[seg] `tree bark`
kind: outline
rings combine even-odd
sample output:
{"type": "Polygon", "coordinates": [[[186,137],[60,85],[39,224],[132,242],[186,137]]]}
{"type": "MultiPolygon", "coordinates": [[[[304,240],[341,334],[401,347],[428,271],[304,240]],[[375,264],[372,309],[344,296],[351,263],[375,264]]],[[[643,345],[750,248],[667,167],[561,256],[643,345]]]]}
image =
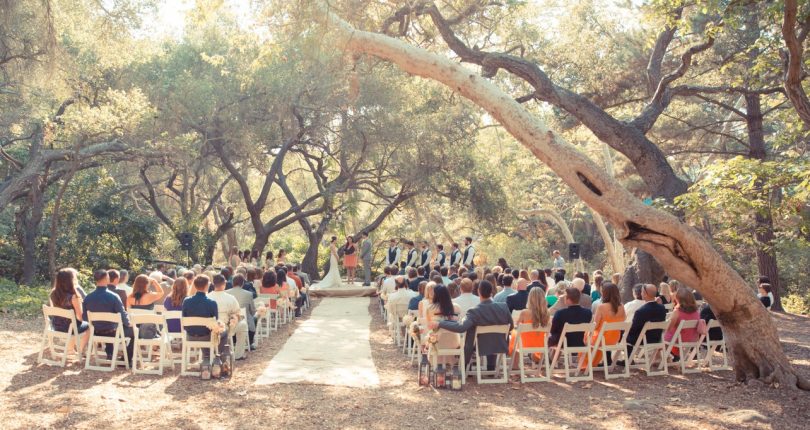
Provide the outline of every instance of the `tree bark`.
{"type": "Polygon", "coordinates": [[[58,233],[58,228],[61,216],[61,205],[64,194],[75,172],[75,168],[70,170],[65,177],[56,197],[51,217],[50,234],[48,244],[48,252],[49,272],[50,276],[55,276],[57,272],[56,244],[58,233]]]}
{"type": "Polygon", "coordinates": [[[565,141],[493,83],[447,58],[388,36],[357,30],[328,10],[324,3],[318,2],[331,34],[323,39],[334,43],[336,47],[358,54],[367,54],[392,62],[408,73],[439,82],[480,106],[541,161],[552,169],[587,204],[606,218],[619,232],[623,243],[650,252],[675,277],[696,288],[710,304],[723,325],[738,381],[756,377],[786,387],[810,389],[810,383],[798,375],[785,356],[774,324],[767,312],[738,273],[734,271],[697,231],[666,212],[645,205],[574,147],[565,141]]]}
{"type": "Polygon", "coordinates": [[[22,208],[18,214],[18,225],[23,253],[23,268],[20,283],[24,285],[32,285],[37,272],[37,257],[36,240],[40,232],[40,225],[43,217],[44,207],[44,200],[42,179],[38,177],[34,180],[29,192],[29,197],[26,205],[22,208]]]}
{"type": "MultiPolygon", "coordinates": [[[[758,190],[759,197],[769,202],[762,208],[756,210],[755,216],[754,237],[756,245],[757,264],[760,275],[768,276],[772,289],[774,300],[771,309],[782,312],[781,299],[781,284],[775,250],[775,238],[773,221],[771,209],[771,196],[769,192],[762,189],[762,180],[757,180],[755,186],[758,190]]],[[[749,157],[764,162],[767,158],[767,152],[765,144],[763,121],[763,116],[761,108],[761,95],[752,93],[745,96],[746,108],[746,120],[749,139],[749,157]]]]}
{"type": "Polygon", "coordinates": [[[807,29],[804,29],[802,36],[796,35],[795,28],[797,22],[798,6],[798,0],[785,0],[785,9],[782,30],[782,34],[787,50],[787,62],[786,66],[784,87],[787,96],[793,105],[797,113],[806,126],[810,126],[810,101],[802,85],[802,81],[804,72],[802,67],[803,59],[803,38],[806,37],[807,29]]]}

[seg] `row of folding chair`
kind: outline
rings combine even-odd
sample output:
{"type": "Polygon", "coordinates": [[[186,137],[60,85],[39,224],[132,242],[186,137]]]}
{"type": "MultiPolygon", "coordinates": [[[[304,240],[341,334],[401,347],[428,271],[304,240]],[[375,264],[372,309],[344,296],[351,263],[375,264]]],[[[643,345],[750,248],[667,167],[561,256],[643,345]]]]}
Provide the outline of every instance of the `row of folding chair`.
{"type": "MultiPolygon", "coordinates": [[[[43,305],[44,325],[42,344],[38,356],[38,363],[64,367],[69,357],[81,361],[83,357],[85,369],[111,372],[120,366],[130,369],[127,347],[131,341],[124,333],[121,315],[117,313],[88,312],[89,338],[84,358],[79,351],[81,340],[75,315],[69,310],[43,305]],[[100,322],[116,323],[116,329],[112,336],[96,334],[96,325],[100,322]],[[66,332],[55,331],[52,327],[49,319],[53,317],[60,317],[69,320],[69,326],[66,332]],[[107,358],[106,345],[112,345],[111,359],[107,358]]],[[[209,327],[216,324],[216,318],[182,317],[180,311],[168,311],[160,315],[152,311],[132,310],[130,317],[133,328],[133,349],[132,372],[136,374],[155,374],[162,375],[165,367],[174,368],[174,364],[181,364],[181,376],[198,376],[199,372],[190,369],[201,364],[200,359],[202,351],[208,349],[211,361],[215,356],[213,341],[191,341],[187,339],[187,328],[192,327],[209,327]],[[139,335],[143,324],[154,324],[159,337],[152,339],[141,339],[139,335]],[[179,333],[168,332],[166,321],[176,319],[180,321],[181,329],[179,333]],[[181,342],[181,352],[179,356],[172,351],[173,340],[181,342]]]]}

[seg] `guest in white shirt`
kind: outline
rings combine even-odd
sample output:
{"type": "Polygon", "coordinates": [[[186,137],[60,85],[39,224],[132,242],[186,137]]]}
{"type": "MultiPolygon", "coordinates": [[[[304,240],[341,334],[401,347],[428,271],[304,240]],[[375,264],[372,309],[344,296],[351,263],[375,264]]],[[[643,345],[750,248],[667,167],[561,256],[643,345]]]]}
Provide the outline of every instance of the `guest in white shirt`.
{"type": "MultiPolygon", "coordinates": [[[[230,315],[234,313],[238,315],[240,311],[240,305],[236,298],[225,291],[226,283],[225,277],[220,274],[213,276],[214,290],[208,294],[208,298],[216,302],[218,311],[218,320],[228,327],[230,315]]],[[[234,330],[230,331],[229,334],[236,337],[234,359],[240,359],[244,358],[245,351],[247,344],[248,328],[246,319],[241,319],[234,330]]]]}
{"type": "Polygon", "coordinates": [[[501,281],[503,285],[503,290],[496,294],[492,302],[501,303],[506,303],[506,298],[511,295],[516,293],[517,291],[512,288],[512,286],[514,279],[511,275],[503,275],[501,281]]]}
{"type": "Polygon", "coordinates": [[[644,288],[644,284],[636,284],[633,288],[633,294],[635,299],[629,302],[624,305],[626,316],[626,322],[632,322],[635,312],[642,306],[646,303],[642,298],[642,289],[644,288]]]}
{"type": "Polygon", "coordinates": [[[396,291],[392,293],[388,296],[388,300],[386,307],[389,313],[393,315],[394,310],[398,304],[404,304],[406,309],[412,298],[417,296],[418,292],[410,289],[408,284],[402,276],[395,277],[396,291]]]}
{"type": "Polygon", "coordinates": [[[118,288],[126,291],[128,297],[132,293],[132,289],[128,282],[128,270],[119,270],[119,283],[117,287],[118,288]]]}
{"type": "Polygon", "coordinates": [[[463,320],[468,310],[476,306],[480,303],[480,298],[472,294],[473,288],[473,281],[467,277],[461,280],[460,286],[461,294],[452,302],[459,306],[460,310],[459,315],[459,320],[463,320]]]}
{"type": "Polygon", "coordinates": [[[556,271],[559,271],[560,269],[564,269],[565,261],[561,255],[560,251],[558,250],[554,250],[553,253],[553,264],[552,269],[556,271]]]}
{"type": "Polygon", "coordinates": [[[384,269],[384,273],[385,275],[382,284],[380,292],[380,297],[385,303],[393,292],[394,293],[396,289],[395,276],[399,269],[393,266],[389,267],[387,265],[384,269]]]}

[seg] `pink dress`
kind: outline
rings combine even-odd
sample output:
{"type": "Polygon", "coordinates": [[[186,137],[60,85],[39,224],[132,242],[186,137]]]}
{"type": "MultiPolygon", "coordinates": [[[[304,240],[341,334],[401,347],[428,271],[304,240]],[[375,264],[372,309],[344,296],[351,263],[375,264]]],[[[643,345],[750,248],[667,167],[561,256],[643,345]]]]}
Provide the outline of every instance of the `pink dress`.
{"type": "MultiPolygon", "coordinates": [[[[665,341],[670,342],[672,339],[679,323],[684,320],[699,320],[700,318],[699,311],[695,311],[691,313],[684,312],[678,308],[676,308],[673,313],[672,318],[676,319],[676,323],[671,330],[667,331],[664,336],[665,341]]],[[[681,337],[684,342],[695,342],[700,338],[696,327],[681,330],[681,337]]]]}

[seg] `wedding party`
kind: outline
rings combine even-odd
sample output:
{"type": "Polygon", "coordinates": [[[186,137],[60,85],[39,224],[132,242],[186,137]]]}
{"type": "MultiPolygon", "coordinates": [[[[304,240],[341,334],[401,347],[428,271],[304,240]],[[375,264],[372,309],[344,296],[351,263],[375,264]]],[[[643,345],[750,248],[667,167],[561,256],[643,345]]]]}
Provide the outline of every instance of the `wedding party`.
{"type": "Polygon", "coordinates": [[[810,68],[804,48],[810,29],[810,1],[430,0],[401,1],[333,0],[0,0],[0,376],[0,418],[7,429],[181,428],[419,429],[806,429],[810,417],[810,290],[805,275],[810,263],[810,68]]]}

